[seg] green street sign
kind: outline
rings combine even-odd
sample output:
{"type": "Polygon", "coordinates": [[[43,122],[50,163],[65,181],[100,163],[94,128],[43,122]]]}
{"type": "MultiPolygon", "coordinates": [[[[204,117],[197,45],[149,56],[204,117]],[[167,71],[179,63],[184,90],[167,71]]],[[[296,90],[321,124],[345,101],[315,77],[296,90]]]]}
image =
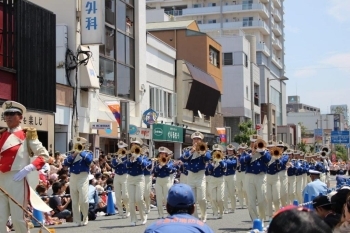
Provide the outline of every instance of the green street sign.
{"type": "Polygon", "coordinates": [[[183,128],[181,127],[171,125],[161,124],[153,124],[153,140],[156,141],[161,141],[176,142],[183,143],[183,128]]]}

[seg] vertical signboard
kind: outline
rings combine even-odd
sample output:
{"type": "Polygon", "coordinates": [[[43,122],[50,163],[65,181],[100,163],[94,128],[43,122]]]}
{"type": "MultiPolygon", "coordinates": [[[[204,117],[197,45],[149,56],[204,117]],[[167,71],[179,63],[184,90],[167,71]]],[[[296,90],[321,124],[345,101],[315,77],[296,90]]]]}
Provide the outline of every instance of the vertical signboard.
{"type": "Polygon", "coordinates": [[[104,44],[105,26],[105,0],[81,0],[82,5],[81,6],[81,45],[104,44]]]}

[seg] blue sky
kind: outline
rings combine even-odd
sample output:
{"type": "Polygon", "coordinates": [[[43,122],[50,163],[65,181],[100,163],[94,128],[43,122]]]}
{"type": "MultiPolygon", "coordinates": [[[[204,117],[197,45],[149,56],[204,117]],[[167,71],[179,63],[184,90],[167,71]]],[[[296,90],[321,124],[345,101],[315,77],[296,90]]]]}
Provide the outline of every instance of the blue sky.
{"type": "Polygon", "coordinates": [[[307,104],[320,108],[322,113],[330,113],[330,105],[343,104],[347,104],[350,108],[350,0],[284,0],[285,12],[285,53],[286,76],[290,79],[287,81],[287,96],[299,94],[301,103],[307,104]]]}

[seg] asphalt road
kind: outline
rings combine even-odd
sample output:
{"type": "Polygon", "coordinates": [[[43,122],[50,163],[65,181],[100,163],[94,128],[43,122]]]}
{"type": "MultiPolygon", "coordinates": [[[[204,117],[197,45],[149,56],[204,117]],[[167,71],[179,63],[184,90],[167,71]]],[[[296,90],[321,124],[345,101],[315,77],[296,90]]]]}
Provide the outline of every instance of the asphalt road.
{"type": "MultiPolygon", "coordinates": [[[[118,215],[110,216],[103,216],[99,217],[94,221],[90,221],[88,225],[79,227],[74,227],[72,223],[67,223],[60,225],[52,227],[59,233],[73,233],[77,232],[81,233],[98,232],[107,232],[105,233],[114,232],[141,233],[146,229],[146,227],[153,223],[157,220],[158,214],[156,209],[152,209],[148,217],[148,221],[146,225],[140,225],[140,221],[137,226],[131,227],[130,224],[130,218],[125,219],[121,219],[118,215]]],[[[242,209],[236,209],[235,213],[230,213],[224,215],[223,219],[217,219],[215,220],[211,218],[212,209],[208,209],[208,218],[207,223],[213,230],[216,233],[242,232],[243,233],[248,232],[252,225],[248,212],[246,208],[242,209]]],[[[335,178],[334,175],[331,179],[331,187],[335,187],[335,178]]],[[[38,233],[41,228],[30,229],[32,233],[38,233]]]]}

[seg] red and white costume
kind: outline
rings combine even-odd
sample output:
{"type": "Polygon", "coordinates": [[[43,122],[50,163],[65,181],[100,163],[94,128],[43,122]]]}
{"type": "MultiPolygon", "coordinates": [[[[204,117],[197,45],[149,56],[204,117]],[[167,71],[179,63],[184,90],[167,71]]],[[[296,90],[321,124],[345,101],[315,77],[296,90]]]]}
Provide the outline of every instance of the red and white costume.
{"type": "MultiPolygon", "coordinates": [[[[29,196],[29,190],[28,183],[26,178],[19,181],[14,181],[13,178],[16,174],[29,164],[31,159],[30,153],[33,152],[34,155],[40,155],[33,160],[31,164],[34,165],[37,170],[40,170],[45,163],[49,156],[47,151],[40,141],[36,138],[26,138],[27,130],[23,130],[19,125],[19,127],[0,132],[0,187],[2,188],[12,197],[26,209],[29,196]]],[[[9,199],[4,193],[0,192],[0,232],[7,232],[6,227],[6,223],[9,216],[11,215],[13,224],[16,232],[21,233],[27,233],[28,231],[27,225],[24,218],[24,211],[9,199]]],[[[36,136],[36,129],[30,129],[30,133],[34,132],[36,136]]]]}

